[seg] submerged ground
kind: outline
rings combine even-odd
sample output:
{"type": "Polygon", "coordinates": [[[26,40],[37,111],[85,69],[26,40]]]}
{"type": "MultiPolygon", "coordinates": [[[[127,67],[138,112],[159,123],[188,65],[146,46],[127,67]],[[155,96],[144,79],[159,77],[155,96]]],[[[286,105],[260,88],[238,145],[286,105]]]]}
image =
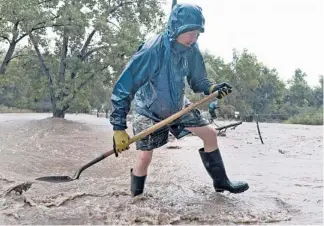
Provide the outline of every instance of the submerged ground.
{"type": "MultiPolygon", "coordinates": [[[[257,224],[261,223],[300,224],[323,224],[323,126],[313,126],[260,123],[264,144],[260,142],[255,123],[244,123],[235,129],[226,131],[226,136],[218,138],[228,175],[232,179],[246,180],[251,188],[243,194],[215,193],[210,179],[203,166],[198,153],[202,143],[197,136],[189,136],[179,140],[173,140],[162,148],[155,150],[143,197],[131,198],[129,191],[130,180],[129,171],[135,162],[136,152],[134,145],[119,157],[111,156],[84,171],[79,180],[67,183],[51,183],[36,181],[37,176],[62,175],[72,176],[76,170],[112,147],[112,129],[107,119],[88,115],[67,115],[65,120],[50,119],[50,114],[22,113],[24,114],[0,114],[0,224],[233,224],[242,223],[257,224]],[[23,188],[21,195],[18,188],[23,188]]],[[[218,121],[217,125],[221,126],[230,123],[218,121]]]]}

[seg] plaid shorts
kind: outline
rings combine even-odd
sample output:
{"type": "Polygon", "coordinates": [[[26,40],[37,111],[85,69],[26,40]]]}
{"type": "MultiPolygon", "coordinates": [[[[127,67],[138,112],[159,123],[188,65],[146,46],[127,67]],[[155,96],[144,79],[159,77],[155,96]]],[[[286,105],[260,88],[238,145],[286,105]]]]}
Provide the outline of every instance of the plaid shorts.
{"type": "MultiPolygon", "coordinates": [[[[201,113],[198,109],[194,109],[180,117],[167,126],[163,127],[156,131],[150,134],[144,138],[136,142],[136,150],[143,150],[150,151],[154,149],[158,148],[164,145],[168,142],[169,132],[178,139],[179,139],[191,133],[191,132],[185,129],[185,127],[200,127],[205,126],[209,124],[209,120],[204,118],[201,113]]],[[[145,116],[140,114],[133,110],[132,119],[132,123],[133,131],[134,135],[135,135],[157,123],[157,122],[145,116]]]]}

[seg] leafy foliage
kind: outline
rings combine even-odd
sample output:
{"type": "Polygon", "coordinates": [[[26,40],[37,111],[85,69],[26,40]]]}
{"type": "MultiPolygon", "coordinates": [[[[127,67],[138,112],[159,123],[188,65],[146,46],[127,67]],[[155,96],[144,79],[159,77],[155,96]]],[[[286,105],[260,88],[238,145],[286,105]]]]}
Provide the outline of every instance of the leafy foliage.
{"type": "MultiPolygon", "coordinates": [[[[29,0],[24,1],[12,0],[0,0],[0,105],[12,108],[28,109],[39,112],[46,111],[52,111],[54,117],[64,117],[66,112],[89,112],[94,109],[107,112],[111,109],[110,102],[112,87],[128,60],[148,34],[159,32],[165,29],[165,16],[162,9],[164,1],[150,0],[66,0],[62,1],[54,0],[49,1],[29,0]]],[[[243,119],[255,115],[265,115],[292,123],[320,124],[323,111],[323,75],[319,76],[318,86],[312,88],[306,83],[307,74],[298,67],[287,84],[280,80],[276,69],[268,67],[258,60],[256,56],[245,49],[241,52],[234,49],[231,62],[225,62],[222,58],[214,56],[208,52],[204,52],[205,63],[209,78],[216,83],[226,81],[233,85],[233,93],[220,101],[220,116],[227,117],[234,117],[235,111],[239,112],[243,119]]],[[[188,88],[186,92],[187,98],[194,102],[202,98],[204,94],[195,94],[188,88]]],[[[208,102],[200,108],[207,109],[208,102]]]]}
{"type": "Polygon", "coordinates": [[[315,110],[317,111],[301,114],[297,115],[292,117],[285,121],[285,123],[294,124],[299,124],[316,125],[323,125],[323,110],[315,110]]]}

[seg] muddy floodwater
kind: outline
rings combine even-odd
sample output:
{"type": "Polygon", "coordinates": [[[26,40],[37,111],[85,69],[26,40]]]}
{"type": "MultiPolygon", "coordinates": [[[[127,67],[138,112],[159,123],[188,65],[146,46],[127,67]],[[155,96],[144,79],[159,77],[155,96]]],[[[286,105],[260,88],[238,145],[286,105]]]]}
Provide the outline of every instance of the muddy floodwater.
{"type": "MultiPolygon", "coordinates": [[[[198,153],[202,143],[197,136],[188,136],[179,140],[173,140],[163,147],[154,151],[152,162],[150,166],[144,195],[134,198],[130,197],[130,168],[134,165],[137,152],[133,143],[129,151],[125,152],[117,158],[113,155],[87,169],[81,174],[80,179],[65,183],[51,183],[35,180],[37,177],[54,175],[73,176],[75,171],[104,152],[112,149],[112,128],[107,119],[89,115],[67,115],[64,120],[49,118],[51,114],[0,114],[0,224],[147,224],[319,224],[323,224],[323,126],[315,126],[259,123],[264,143],[261,144],[255,123],[244,123],[233,130],[228,129],[225,136],[218,137],[220,148],[229,177],[233,180],[243,180],[249,183],[250,189],[241,194],[215,193],[211,180],[204,168],[198,153]]],[[[217,121],[218,126],[226,125],[230,122],[217,121]]]]}

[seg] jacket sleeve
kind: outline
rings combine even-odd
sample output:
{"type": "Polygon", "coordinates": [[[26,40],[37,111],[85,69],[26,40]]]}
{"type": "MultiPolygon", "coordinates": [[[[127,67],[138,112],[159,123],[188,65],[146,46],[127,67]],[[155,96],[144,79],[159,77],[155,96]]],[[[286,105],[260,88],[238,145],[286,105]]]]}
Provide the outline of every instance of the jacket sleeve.
{"type": "Polygon", "coordinates": [[[127,128],[127,124],[126,117],[130,110],[131,104],[135,94],[140,87],[145,84],[149,77],[151,75],[155,72],[158,64],[156,51],[152,49],[143,48],[138,50],[132,57],[121,74],[114,87],[112,91],[111,100],[113,110],[110,116],[110,122],[113,126],[113,130],[123,130],[127,128]]]}
{"type": "Polygon", "coordinates": [[[208,78],[207,77],[207,73],[203,57],[196,43],[190,51],[188,57],[189,75],[187,76],[187,80],[190,87],[195,93],[202,92],[204,92],[204,94],[209,95],[209,88],[210,88],[212,84],[208,78]]]}

